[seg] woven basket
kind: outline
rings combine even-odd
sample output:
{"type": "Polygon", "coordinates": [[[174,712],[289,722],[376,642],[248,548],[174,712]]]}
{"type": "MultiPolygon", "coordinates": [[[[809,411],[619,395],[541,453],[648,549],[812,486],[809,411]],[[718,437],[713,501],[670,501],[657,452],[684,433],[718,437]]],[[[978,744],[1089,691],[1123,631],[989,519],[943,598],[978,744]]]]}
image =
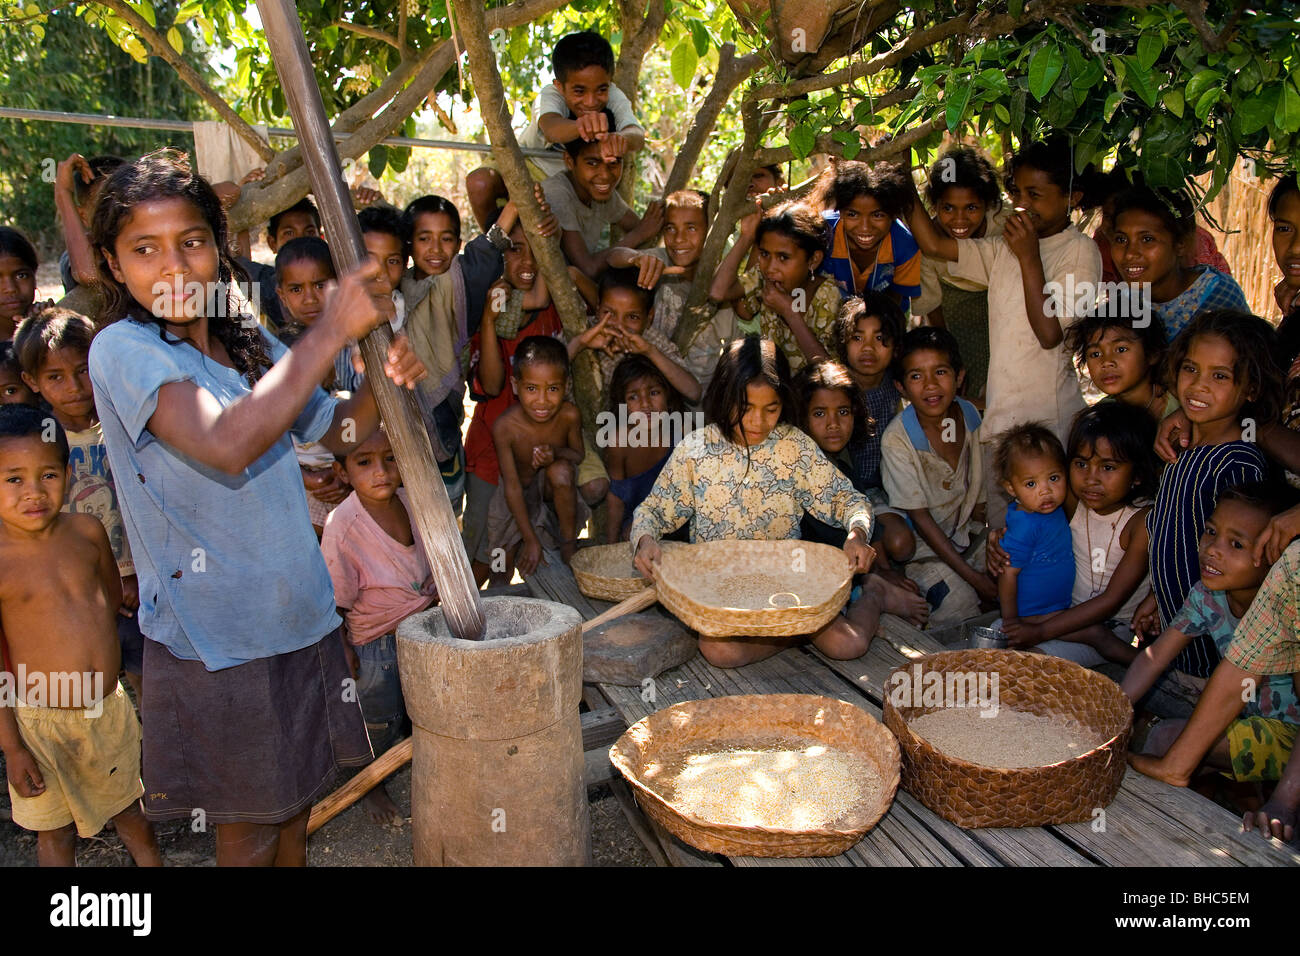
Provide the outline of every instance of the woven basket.
{"type": "Polygon", "coordinates": [[[902,785],[935,813],[964,828],[1038,826],[1089,821],[1115,798],[1126,769],[1126,751],[1132,727],[1132,705],[1112,680],[1065,660],[1035,653],[975,649],[935,653],[894,670],[885,684],[884,724],[897,736],[903,757],[902,785]],[[934,706],[909,706],[918,681],[930,672],[998,675],[997,706],[1039,715],[1070,718],[1096,731],[1104,743],[1088,752],[1046,767],[1003,769],[982,766],[942,753],[908,727],[908,720],[942,708],[934,706]]]}
{"type": "Polygon", "coordinates": [[[847,557],[842,550],[826,545],[794,539],[771,541],[726,540],[694,544],[664,550],[656,581],[660,603],[689,627],[706,636],[787,636],[813,633],[834,619],[849,598],[852,577],[847,557]]]}
{"type": "Polygon", "coordinates": [[[847,851],[884,816],[892,803],[899,781],[900,758],[897,743],[884,726],[862,710],[846,702],[815,695],[773,694],[732,696],[683,702],[661,710],[633,724],[610,749],[610,761],[624,775],[646,814],[683,841],[700,850],[734,856],[779,857],[833,856],[847,851]],[[794,738],[824,744],[873,764],[883,784],[874,800],[866,795],[831,828],[797,830],[716,824],[678,810],[645,782],[655,767],[680,756],[713,750],[718,742],[757,744],[794,738]]]}
{"type": "Polygon", "coordinates": [[[630,548],[627,542],[583,548],[575,552],[570,565],[581,593],[590,598],[614,602],[622,601],[649,586],[651,582],[640,575],[633,565],[630,548]]]}

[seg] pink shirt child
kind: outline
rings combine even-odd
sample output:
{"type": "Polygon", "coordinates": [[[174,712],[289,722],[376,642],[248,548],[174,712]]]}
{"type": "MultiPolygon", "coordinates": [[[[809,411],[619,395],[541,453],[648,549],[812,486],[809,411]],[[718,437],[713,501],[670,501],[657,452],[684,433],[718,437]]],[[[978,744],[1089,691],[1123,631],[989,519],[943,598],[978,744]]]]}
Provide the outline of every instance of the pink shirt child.
{"type": "MultiPolygon", "coordinates": [[[[324,527],[321,546],[334,588],[336,606],[346,609],[345,617],[351,645],[362,645],[390,632],[405,618],[431,606],[436,592],[430,580],[430,567],[418,536],[409,548],[390,537],[363,508],[354,491],[330,515],[324,527]]],[[[396,493],[409,511],[405,489],[400,487],[396,493]]]]}

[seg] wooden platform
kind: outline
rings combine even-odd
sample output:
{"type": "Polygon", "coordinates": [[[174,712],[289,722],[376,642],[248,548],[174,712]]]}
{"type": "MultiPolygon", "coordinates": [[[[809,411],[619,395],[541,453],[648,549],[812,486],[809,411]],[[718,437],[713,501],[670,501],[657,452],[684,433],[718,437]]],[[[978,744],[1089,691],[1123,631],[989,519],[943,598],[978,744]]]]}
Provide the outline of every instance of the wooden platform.
{"type": "MultiPolygon", "coordinates": [[[[725,858],[692,849],[649,822],[639,813],[626,786],[616,777],[611,783],[653,856],[672,865],[933,866],[1300,866],[1300,851],[1241,831],[1240,818],[1191,790],[1166,785],[1129,770],[1115,801],[1105,809],[1104,821],[1037,828],[964,830],[935,815],[901,788],[890,811],[862,841],[840,857],[812,859],[725,858]]],[[[815,693],[849,701],[880,719],[883,681],[892,669],[912,658],[944,649],[934,637],[888,615],[866,656],[853,661],[831,661],[810,648],[791,648],[767,660],[733,670],[714,669],[699,656],[655,679],[653,695],[640,688],[593,684],[585,688],[587,704],[602,713],[602,740],[609,736],[609,707],[628,725],[659,709],[681,701],[737,694],[772,693],[815,693]]],[[[611,606],[582,596],[569,569],[555,557],[527,581],[533,595],[575,607],[587,620],[611,606]]],[[[599,751],[589,753],[589,780],[592,762],[600,763],[599,751]]]]}

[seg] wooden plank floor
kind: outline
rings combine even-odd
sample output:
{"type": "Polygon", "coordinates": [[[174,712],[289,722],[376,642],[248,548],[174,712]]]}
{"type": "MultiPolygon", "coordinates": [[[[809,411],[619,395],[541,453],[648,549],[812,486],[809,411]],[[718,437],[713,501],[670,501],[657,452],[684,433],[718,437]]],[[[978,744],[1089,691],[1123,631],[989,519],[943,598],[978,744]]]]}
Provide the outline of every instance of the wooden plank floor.
{"type": "MultiPolygon", "coordinates": [[[[1300,852],[1240,831],[1239,818],[1191,790],[1171,787],[1129,770],[1115,801],[1105,811],[1104,828],[1088,823],[1038,828],[965,830],[937,816],[900,788],[890,812],[857,845],[839,857],[806,859],[729,858],[726,862],[739,866],[1268,866],[1300,865],[1300,852]]],[[[854,661],[832,661],[810,648],[791,648],[765,661],[737,669],[716,670],[699,656],[655,679],[653,697],[639,688],[602,684],[598,689],[629,725],[656,710],[682,701],[737,694],[772,693],[812,693],[848,700],[880,720],[883,688],[890,671],[916,657],[944,649],[933,637],[887,615],[869,653],[854,661]]],[[[569,569],[555,555],[527,581],[533,595],[573,606],[588,620],[611,605],[582,596],[569,569]]],[[[655,826],[665,856],[674,865],[716,865],[724,859],[686,846],[655,826]]]]}

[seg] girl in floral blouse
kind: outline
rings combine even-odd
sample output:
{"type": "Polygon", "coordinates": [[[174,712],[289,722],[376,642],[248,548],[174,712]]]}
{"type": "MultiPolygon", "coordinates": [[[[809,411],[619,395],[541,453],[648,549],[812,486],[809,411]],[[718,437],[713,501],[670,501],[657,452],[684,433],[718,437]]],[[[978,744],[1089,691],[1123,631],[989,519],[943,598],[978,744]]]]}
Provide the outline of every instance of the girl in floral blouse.
{"type": "MultiPolygon", "coordinates": [[[[800,523],[805,513],[849,531],[844,548],[854,573],[867,572],[876,554],[869,544],[872,521],[871,505],[831,463],[812,439],[795,427],[796,408],[786,356],[770,339],[749,338],[733,341],[720,360],[703,402],[707,426],[691,433],[676,447],[648,496],[636,510],[630,534],[636,566],[643,575],[653,579],[660,556],[659,539],[688,522],[691,542],[733,539],[781,540],[800,537],[800,523]]],[[[799,637],[701,638],[700,654],[717,667],[735,667],[765,658],[809,638],[826,656],[850,660],[867,652],[880,610],[878,597],[868,591],[851,604],[846,612],[814,635],[799,637]]]]}

